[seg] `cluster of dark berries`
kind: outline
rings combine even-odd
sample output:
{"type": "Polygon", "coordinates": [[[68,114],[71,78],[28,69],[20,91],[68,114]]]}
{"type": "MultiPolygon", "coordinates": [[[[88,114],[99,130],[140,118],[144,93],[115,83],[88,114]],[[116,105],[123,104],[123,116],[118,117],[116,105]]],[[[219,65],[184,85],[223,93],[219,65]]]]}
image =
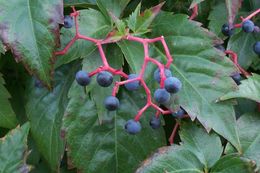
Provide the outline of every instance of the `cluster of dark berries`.
{"type": "MultiPolygon", "coordinates": [[[[246,20],[242,22],[242,30],[246,33],[259,32],[260,30],[258,26],[255,26],[254,22],[250,20],[246,20]]],[[[234,34],[234,26],[228,24],[224,24],[222,27],[222,33],[226,36],[232,36],[230,35],[234,34]]],[[[253,51],[258,55],[260,55],[260,41],[257,41],[253,46],[253,51]]]]}
{"type": "MultiPolygon", "coordinates": [[[[182,85],[181,81],[177,78],[172,76],[172,74],[170,70],[169,69],[165,69],[164,73],[165,73],[166,78],[164,82],[164,88],[160,88],[155,90],[154,94],[154,98],[157,103],[161,104],[165,104],[170,101],[171,93],[176,93],[181,89],[182,85]]],[[[110,86],[113,82],[113,76],[110,72],[104,71],[102,71],[97,74],[96,80],[98,84],[102,87],[106,87],[110,86]]],[[[117,97],[113,96],[109,96],[105,99],[104,104],[105,108],[110,111],[113,111],[119,108],[120,103],[117,97]]],[[[87,86],[91,82],[91,78],[87,72],[81,70],[76,73],[76,80],[79,85],[83,86],[87,86]]],[[[128,133],[133,134],[139,133],[141,129],[141,125],[139,121],[136,121],[132,119],[125,124],[125,129],[128,133]]],[[[137,80],[124,84],[125,88],[130,91],[138,90],[140,87],[140,82],[137,80]]],[[[150,126],[154,129],[156,129],[160,127],[160,118],[154,115],[150,121],[150,126]]],[[[154,78],[159,84],[161,81],[160,71],[158,68],[154,73],[154,78]]],[[[181,117],[185,113],[182,108],[181,110],[174,114],[175,117],[181,117]]],[[[131,79],[138,78],[138,74],[132,74],[128,75],[128,80],[131,79]]]]}
{"type": "MultiPolygon", "coordinates": [[[[165,104],[169,103],[172,94],[177,93],[182,87],[181,81],[177,78],[172,76],[171,72],[168,68],[162,69],[157,68],[154,73],[154,80],[158,82],[161,87],[155,90],[154,95],[154,100],[159,104],[165,104]],[[166,79],[162,80],[162,73],[166,79]]],[[[112,74],[108,71],[102,70],[98,72],[96,77],[96,81],[100,87],[109,87],[113,82],[113,77],[114,73],[112,74]]],[[[137,74],[127,74],[127,80],[131,80],[124,84],[125,88],[130,91],[134,91],[139,89],[142,81],[141,76],[137,74]]],[[[136,134],[141,131],[142,127],[136,115],[136,118],[128,120],[125,125],[125,131],[131,134],[136,134]]],[[[120,103],[114,92],[112,95],[105,98],[104,103],[104,107],[109,111],[114,111],[118,109],[120,105],[120,103]]],[[[81,70],[76,73],[76,80],[79,85],[83,86],[87,86],[91,81],[92,76],[96,73],[89,73],[85,71],[81,70]]],[[[156,115],[152,116],[150,122],[150,126],[154,129],[159,128],[161,123],[159,116],[160,112],[157,111],[156,115]]],[[[73,25],[73,17],[69,15],[64,17],[64,28],[71,28],[73,25]]],[[[181,108],[176,112],[171,115],[177,118],[181,118],[186,112],[181,108]]]]}

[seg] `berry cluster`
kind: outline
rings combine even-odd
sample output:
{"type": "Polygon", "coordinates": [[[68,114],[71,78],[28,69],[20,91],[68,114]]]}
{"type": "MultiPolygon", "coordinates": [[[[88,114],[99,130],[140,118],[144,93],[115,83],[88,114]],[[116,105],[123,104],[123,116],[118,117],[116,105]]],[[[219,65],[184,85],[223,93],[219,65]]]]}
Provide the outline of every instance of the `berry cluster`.
{"type": "MultiPolygon", "coordinates": [[[[233,25],[231,24],[227,24],[227,23],[222,26],[222,32],[224,35],[229,37],[230,36],[234,34],[234,29],[237,28],[242,28],[242,30],[246,33],[251,33],[255,32],[256,33],[260,32],[260,28],[254,24],[255,23],[251,20],[250,20],[253,16],[257,15],[260,11],[260,9],[257,10],[247,17],[245,18],[241,17],[242,23],[233,25]]],[[[260,55],[260,41],[257,41],[253,46],[253,51],[258,55],[260,55]]]]}
{"type": "Polygon", "coordinates": [[[144,48],[144,59],[143,63],[142,68],[139,74],[131,74],[127,75],[121,70],[112,68],[107,61],[105,54],[102,47],[103,44],[107,44],[111,42],[108,38],[101,40],[88,37],[80,34],[78,28],[78,23],[77,19],[79,12],[72,7],[73,11],[70,15],[64,17],[64,28],[70,28],[73,26],[73,22],[75,23],[76,35],[68,44],[63,50],[56,52],[56,55],[61,55],[65,54],[74,42],[79,39],[83,39],[95,43],[98,48],[103,64],[103,65],[91,72],[81,70],[76,73],[76,80],[78,84],[85,87],[89,84],[94,75],[96,75],[96,81],[100,87],[106,87],[110,86],[113,82],[113,75],[119,75],[126,80],[120,81],[116,81],[111,95],[107,97],[104,101],[105,108],[109,111],[113,111],[118,109],[120,105],[120,102],[116,95],[120,86],[123,85],[127,90],[132,91],[138,90],[142,86],[145,90],[147,97],[147,103],[143,108],[139,110],[134,119],[128,120],[125,125],[125,131],[131,134],[135,134],[141,131],[142,128],[139,120],[143,113],[147,108],[152,107],[157,110],[156,114],[151,118],[150,122],[150,126],[154,129],[159,128],[161,123],[160,118],[159,119],[160,114],[171,114],[177,118],[182,118],[187,113],[181,108],[176,112],[172,113],[172,111],[168,110],[164,110],[159,106],[169,102],[171,95],[177,93],[182,88],[182,84],[180,80],[172,75],[172,73],[170,70],[170,66],[173,60],[163,36],[156,38],[151,39],[135,37],[129,33],[125,36],[121,38],[124,39],[137,42],[142,44],[144,48]],[[154,72],[154,80],[160,84],[160,88],[156,89],[153,96],[154,100],[159,104],[157,106],[152,100],[151,92],[146,84],[143,78],[146,67],[149,62],[155,64],[158,68],[154,72]],[[154,59],[149,56],[149,43],[159,42],[163,45],[167,59],[167,63],[165,65],[154,59]]]}

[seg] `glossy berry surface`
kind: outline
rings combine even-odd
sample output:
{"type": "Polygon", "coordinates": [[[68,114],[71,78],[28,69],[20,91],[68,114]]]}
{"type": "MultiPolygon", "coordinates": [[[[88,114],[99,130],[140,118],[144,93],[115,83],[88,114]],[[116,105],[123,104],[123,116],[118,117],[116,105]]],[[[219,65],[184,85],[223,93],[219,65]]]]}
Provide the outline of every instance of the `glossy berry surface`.
{"type": "Polygon", "coordinates": [[[174,77],[170,77],[166,79],[164,85],[165,83],[165,88],[168,92],[172,93],[176,93],[182,88],[182,84],[180,80],[178,78],[174,77]]]}
{"type": "Polygon", "coordinates": [[[234,81],[235,81],[237,85],[241,84],[241,82],[240,82],[242,78],[240,74],[238,73],[236,73],[231,76],[234,81]]]}
{"type": "Polygon", "coordinates": [[[103,72],[98,73],[97,77],[96,80],[97,78],[97,82],[100,86],[104,87],[107,87],[111,85],[113,81],[113,75],[110,73],[106,71],[101,71],[103,72]]]}
{"type": "MultiPolygon", "coordinates": [[[[132,81],[134,82],[126,83],[125,85],[126,89],[130,91],[138,90],[140,86],[140,82],[138,81],[132,81]]],[[[128,79],[133,79],[138,77],[138,75],[136,74],[130,74],[129,76],[128,74],[128,79]]]]}
{"type": "Polygon", "coordinates": [[[186,113],[186,112],[181,106],[180,109],[176,112],[172,114],[173,117],[178,118],[182,118],[186,113]]]}
{"type": "Polygon", "coordinates": [[[163,104],[167,103],[170,99],[170,93],[168,92],[164,89],[157,89],[154,94],[154,98],[156,102],[160,103],[158,104],[163,104]]]}
{"type": "Polygon", "coordinates": [[[222,27],[222,30],[221,30],[224,35],[226,36],[230,36],[234,33],[234,29],[231,28],[228,24],[224,24],[222,27]]]}
{"type": "MultiPolygon", "coordinates": [[[[154,72],[154,78],[159,84],[161,79],[160,74],[160,70],[158,67],[154,72]]],[[[171,71],[168,69],[166,69],[164,70],[166,78],[173,76],[172,75],[171,71]]]]}
{"type": "Polygon", "coordinates": [[[254,52],[258,55],[260,55],[260,41],[258,41],[254,44],[253,48],[254,52]]]}
{"type": "Polygon", "coordinates": [[[116,110],[119,106],[119,101],[116,97],[112,96],[109,96],[105,99],[104,104],[107,110],[108,109],[109,111],[113,111],[116,110]]]}
{"type": "Polygon", "coordinates": [[[254,30],[255,25],[254,24],[251,20],[247,20],[243,22],[242,25],[242,30],[247,33],[253,32],[254,30]]]}
{"type": "Polygon", "coordinates": [[[159,116],[158,118],[154,116],[153,116],[150,121],[150,126],[154,129],[158,129],[160,127],[161,123],[159,116]]]}
{"type": "Polygon", "coordinates": [[[67,28],[71,28],[73,25],[73,17],[72,17],[68,15],[67,14],[64,18],[64,27],[67,28]]]}
{"type": "Polygon", "coordinates": [[[88,74],[88,73],[82,70],[80,72],[79,70],[76,74],[76,80],[79,85],[84,86],[88,85],[90,83],[91,79],[88,74]]]}
{"type": "Polygon", "coordinates": [[[140,122],[138,121],[136,121],[132,119],[130,119],[130,121],[129,119],[125,125],[125,129],[127,133],[132,134],[136,134],[140,132],[142,128],[140,122]]]}

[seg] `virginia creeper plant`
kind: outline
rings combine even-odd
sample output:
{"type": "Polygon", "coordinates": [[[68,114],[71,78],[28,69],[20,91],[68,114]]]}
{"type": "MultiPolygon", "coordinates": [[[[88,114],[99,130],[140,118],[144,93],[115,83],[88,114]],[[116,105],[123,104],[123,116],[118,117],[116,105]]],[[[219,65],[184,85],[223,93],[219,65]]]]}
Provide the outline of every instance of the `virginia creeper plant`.
{"type": "Polygon", "coordinates": [[[181,1],[139,0],[47,0],[43,1],[13,0],[8,1],[0,0],[0,140],[0,173],[7,173],[53,173],[108,173],[161,173],[165,172],[206,173],[260,173],[260,57],[260,4],[258,0],[185,0],[181,1]]]}

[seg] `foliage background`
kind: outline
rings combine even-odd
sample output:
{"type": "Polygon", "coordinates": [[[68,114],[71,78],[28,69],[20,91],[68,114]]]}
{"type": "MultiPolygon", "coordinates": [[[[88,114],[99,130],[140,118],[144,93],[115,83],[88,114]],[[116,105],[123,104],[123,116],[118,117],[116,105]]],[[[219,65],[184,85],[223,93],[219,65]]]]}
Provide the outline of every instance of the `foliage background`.
{"type": "MultiPolygon", "coordinates": [[[[164,172],[219,172],[224,173],[233,172],[242,173],[259,171],[260,145],[259,125],[260,117],[256,102],[260,102],[260,79],[259,75],[260,59],[253,51],[252,46],[260,38],[259,33],[248,34],[238,29],[231,38],[226,38],[220,31],[223,24],[229,21],[240,22],[239,16],[246,16],[260,7],[259,0],[220,0],[166,0],[160,13],[156,16],[150,8],[162,2],[158,0],[90,0],[46,0],[40,1],[18,0],[0,0],[0,127],[0,172],[7,173],[31,172],[35,173],[56,172],[68,173],[81,172],[101,173],[164,172]],[[164,36],[174,59],[171,69],[174,75],[182,81],[184,89],[174,97],[174,101],[166,107],[175,109],[181,105],[187,112],[192,120],[180,120],[168,115],[161,117],[165,125],[157,131],[149,127],[149,120],[156,112],[150,108],[140,119],[143,129],[140,134],[133,136],[126,134],[123,128],[126,121],[134,116],[145,103],[144,89],[134,92],[129,92],[122,87],[119,92],[120,108],[117,112],[107,112],[103,106],[103,99],[111,93],[111,88],[99,88],[93,78],[91,85],[84,88],[77,85],[74,79],[76,71],[80,69],[91,71],[100,65],[101,61],[95,45],[82,40],[76,42],[66,55],[55,57],[54,52],[63,48],[74,36],[75,28],[67,29],[62,27],[63,15],[71,12],[71,4],[80,10],[79,25],[82,34],[96,38],[104,38],[109,32],[117,30],[120,38],[124,34],[125,28],[129,28],[130,32],[141,37],[150,37],[164,36]],[[240,65],[254,74],[247,79],[243,80],[241,85],[237,86],[230,76],[238,71],[230,59],[221,51],[213,47],[222,43],[227,50],[232,50],[238,54],[240,65]],[[167,140],[176,121],[182,123],[174,146],[167,146],[167,140]],[[190,8],[196,4],[200,7],[196,21],[189,20],[190,8]],[[111,17],[110,13],[117,17],[118,21],[111,17]],[[119,21],[121,25],[115,25],[119,21]],[[151,154],[157,150],[157,154],[151,154]]],[[[121,41],[116,43],[103,46],[108,60],[114,68],[123,68],[126,73],[139,73],[143,60],[143,47],[137,43],[126,41],[121,41]]],[[[161,44],[154,44],[150,49],[150,56],[162,62],[166,61],[161,44]]],[[[156,66],[150,65],[146,71],[145,79],[152,92],[159,87],[152,77],[156,66]]],[[[254,17],[254,22],[259,26],[259,17],[254,17]]]]}

